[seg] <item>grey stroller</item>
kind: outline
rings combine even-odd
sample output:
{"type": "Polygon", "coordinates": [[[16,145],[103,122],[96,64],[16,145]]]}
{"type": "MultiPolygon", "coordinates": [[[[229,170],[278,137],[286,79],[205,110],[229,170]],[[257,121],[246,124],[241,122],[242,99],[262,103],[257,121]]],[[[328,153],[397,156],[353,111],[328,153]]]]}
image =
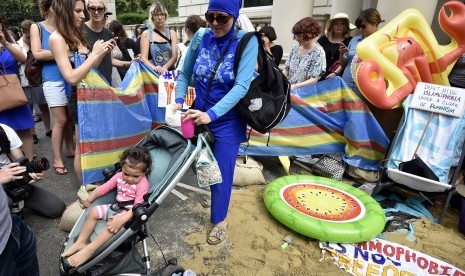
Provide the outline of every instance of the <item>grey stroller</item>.
{"type": "MultiPolygon", "coordinates": [[[[150,189],[144,205],[133,208],[134,217],[121,228],[114,236],[95,252],[93,256],[84,264],[76,268],[69,267],[65,258],[60,258],[60,275],[98,275],[121,274],[135,271],[142,274],[125,274],[128,275],[181,275],[184,269],[174,263],[168,263],[160,270],[152,274],[147,244],[147,239],[150,235],[147,225],[148,220],[153,214],[186,172],[200,149],[191,150],[191,141],[183,138],[178,130],[165,126],[160,126],[152,131],[137,144],[149,149],[153,162],[152,172],[148,177],[150,184],[150,189]],[[136,246],[135,245],[142,241],[143,255],[142,258],[136,246]]],[[[91,208],[88,208],[80,217],[64,242],[61,253],[71,245],[77,238],[91,208]]],[[[116,192],[112,192],[94,201],[91,206],[115,203],[116,192]]],[[[105,227],[106,221],[99,221],[90,239],[94,239],[99,231],[105,227]]]]}

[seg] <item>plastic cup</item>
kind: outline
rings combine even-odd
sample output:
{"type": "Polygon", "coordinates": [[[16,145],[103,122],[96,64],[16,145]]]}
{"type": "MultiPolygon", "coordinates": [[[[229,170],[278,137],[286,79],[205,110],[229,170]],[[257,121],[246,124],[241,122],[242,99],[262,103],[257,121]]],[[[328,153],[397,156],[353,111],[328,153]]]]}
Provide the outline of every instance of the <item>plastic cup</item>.
{"type": "Polygon", "coordinates": [[[195,124],[193,119],[189,119],[184,121],[185,116],[183,113],[181,116],[181,131],[184,138],[189,139],[193,137],[194,136],[194,132],[195,124]]]}

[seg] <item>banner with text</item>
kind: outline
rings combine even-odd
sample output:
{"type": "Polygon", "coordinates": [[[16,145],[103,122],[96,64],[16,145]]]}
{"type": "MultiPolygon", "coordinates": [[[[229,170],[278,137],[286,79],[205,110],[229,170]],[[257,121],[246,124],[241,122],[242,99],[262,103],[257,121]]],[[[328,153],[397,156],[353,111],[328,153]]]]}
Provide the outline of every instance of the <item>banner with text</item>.
{"type": "Polygon", "coordinates": [[[447,263],[405,246],[384,240],[378,239],[373,239],[369,241],[357,244],[338,244],[324,242],[320,242],[320,247],[323,252],[323,258],[329,258],[333,260],[336,265],[353,275],[359,276],[366,275],[374,276],[379,275],[401,275],[405,276],[438,275],[465,276],[465,271],[462,270],[447,263]]]}

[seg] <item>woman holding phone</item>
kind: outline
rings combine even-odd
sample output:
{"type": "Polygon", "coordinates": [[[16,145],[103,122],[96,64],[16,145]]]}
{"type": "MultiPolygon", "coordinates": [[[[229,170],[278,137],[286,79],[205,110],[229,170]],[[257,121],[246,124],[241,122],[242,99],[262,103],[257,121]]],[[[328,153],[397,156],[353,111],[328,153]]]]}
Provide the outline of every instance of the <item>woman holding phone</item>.
{"type": "Polygon", "coordinates": [[[80,148],[77,107],[77,98],[75,86],[87,75],[91,68],[96,68],[101,63],[102,59],[116,47],[116,42],[113,40],[104,41],[99,39],[94,42],[92,48],[92,52],[90,52],[90,47],[85,38],[82,29],[85,18],[84,14],[85,4],[84,0],[63,0],[59,1],[53,1],[52,7],[56,14],[55,20],[56,24],[56,31],[51,35],[49,40],[51,51],[55,59],[62,76],[67,82],[73,86],[70,93],[69,102],[69,110],[72,115],[75,124],[76,146],[76,152],[74,160],[74,168],[79,185],[82,185],[82,181],[80,157],[80,148]],[[85,60],[77,69],[72,62],[74,53],[79,53],[85,60]]]}
{"type": "Polygon", "coordinates": [[[356,84],[352,75],[351,68],[353,60],[356,54],[356,48],[359,43],[364,39],[372,34],[377,31],[378,25],[382,22],[380,14],[375,8],[369,8],[371,9],[364,10],[358,17],[355,22],[355,26],[360,30],[362,34],[353,38],[349,43],[348,47],[344,47],[342,44],[339,48],[340,56],[339,58],[342,68],[345,68],[342,77],[346,84],[362,99],[366,101],[364,97],[359,90],[356,84]]]}
{"type": "Polygon", "coordinates": [[[323,48],[325,52],[326,58],[326,70],[324,75],[319,80],[323,80],[331,78],[342,75],[343,69],[340,65],[339,56],[340,53],[339,48],[348,46],[352,38],[350,35],[350,31],[356,27],[352,24],[351,24],[347,14],[343,13],[337,13],[334,17],[328,20],[325,25],[326,31],[326,35],[321,36],[317,41],[323,48]]]}

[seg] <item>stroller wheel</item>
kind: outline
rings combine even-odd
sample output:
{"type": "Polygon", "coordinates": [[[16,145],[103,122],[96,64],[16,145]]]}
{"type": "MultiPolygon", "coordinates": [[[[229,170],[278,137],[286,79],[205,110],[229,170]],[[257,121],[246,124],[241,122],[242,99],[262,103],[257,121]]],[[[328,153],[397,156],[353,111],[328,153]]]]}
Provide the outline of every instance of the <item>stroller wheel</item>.
{"type": "Polygon", "coordinates": [[[175,265],[169,265],[162,269],[160,276],[171,276],[176,273],[184,272],[185,271],[181,266],[175,265]]]}

